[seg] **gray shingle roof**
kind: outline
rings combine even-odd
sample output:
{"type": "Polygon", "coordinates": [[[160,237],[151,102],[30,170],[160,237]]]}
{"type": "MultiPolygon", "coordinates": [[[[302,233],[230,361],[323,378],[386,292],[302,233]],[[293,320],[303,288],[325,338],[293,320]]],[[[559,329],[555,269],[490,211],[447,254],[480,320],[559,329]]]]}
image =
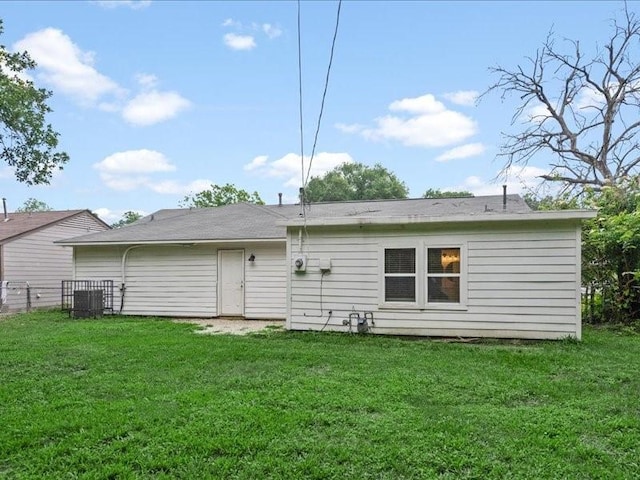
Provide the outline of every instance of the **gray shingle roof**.
{"type": "MultiPolygon", "coordinates": [[[[258,205],[240,203],[221,207],[190,209],[165,209],[143,218],[132,224],[121,228],[82,236],[60,242],[72,245],[172,242],[279,239],[284,240],[286,236],[286,222],[302,218],[300,205],[258,205]]],[[[377,201],[317,203],[305,206],[305,215],[307,219],[332,218],[374,217],[378,218],[410,216],[440,217],[454,220],[456,215],[478,215],[503,212],[502,195],[465,198],[435,199],[381,200],[377,201]]],[[[508,195],[507,208],[504,213],[528,213],[530,209],[519,195],[508,195]]]]}

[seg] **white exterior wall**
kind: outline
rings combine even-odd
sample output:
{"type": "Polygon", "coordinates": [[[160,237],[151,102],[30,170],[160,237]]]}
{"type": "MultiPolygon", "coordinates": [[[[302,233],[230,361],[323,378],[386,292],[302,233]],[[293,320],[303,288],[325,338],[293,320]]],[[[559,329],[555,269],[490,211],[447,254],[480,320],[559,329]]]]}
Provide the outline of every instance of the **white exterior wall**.
{"type": "Polygon", "coordinates": [[[126,287],[123,314],[186,317],[214,317],[218,315],[217,294],[218,274],[217,263],[219,249],[244,250],[245,263],[244,267],[245,317],[261,319],[284,319],[286,314],[286,290],[285,247],[284,243],[275,244],[233,245],[198,244],[191,246],[176,245],[172,246],[147,245],[131,248],[124,246],[91,246],[75,247],[75,280],[114,280],[114,311],[118,312],[120,308],[120,285],[122,281],[122,259],[126,251],[125,272],[126,287]],[[257,259],[249,263],[248,257],[252,252],[257,259]]]}
{"type": "Polygon", "coordinates": [[[287,262],[285,258],[285,247],[284,243],[249,246],[245,246],[245,260],[252,252],[256,257],[254,262],[245,261],[245,317],[256,319],[286,319],[286,286],[287,262]]]}
{"type": "Polygon", "coordinates": [[[108,228],[88,213],[64,220],[53,225],[33,232],[10,241],[2,246],[3,280],[10,282],[8,291],[7,306],[10,311],[26,309],[26,290],[23,282],[29,282],[31,289],[31,304],[32,308],[59,306],[61,302],[61,281],[72,279],[72,248],[54,244],[55,241],[104,230],[108,228]]]}
{"type": "MultiPolygon", "coordinates": [[[[296,330],[317,329],[349,331],[343,324],[351,312],[373,312],[375,324],[371,333],[410,335],[521,338],[560,338],[570,336],[580,338],[580,229],[576,222],[541,222],[489,228],[477,225],[449,231],[432,227],[408,227],[394,230],[370,227],[334,228],[309,228],[303,238],[302,252],[308,256],[307,273],[294,273],[291,260],[288,268],[290,283],[287,328],[296,330]],[[419,268],[427,247],[461,246],[463,253],[461,265],[461,304],[452,307],[424,303],[425,267],[419,268]],[[418,257],[418,304],[407,308],[391,307],[383,301],[383,248],[398,248],[415,246],[418,257]],[[331,271],[322,278],[322,296],[320,289],[321,274],[318,265],[321,258],[331,258],[331,271]]],[[[290,259],[299,252],[297,227],[289,228],[288,245],[290,259]]]]}

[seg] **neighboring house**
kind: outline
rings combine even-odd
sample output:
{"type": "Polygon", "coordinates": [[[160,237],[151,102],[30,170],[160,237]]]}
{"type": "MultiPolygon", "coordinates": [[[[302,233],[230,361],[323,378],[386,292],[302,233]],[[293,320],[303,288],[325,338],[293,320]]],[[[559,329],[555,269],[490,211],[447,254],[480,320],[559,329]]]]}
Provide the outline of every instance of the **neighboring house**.
{"type": "Polygon", "coordinates": [[[125,314],[286,319],[287,329],[300,330],[366,331],[384,334],[534,338],[580,337],[580,222],[595,215],[586,211],[532,212],[518,195],[467,198],[321,203],[306,206],[238,204],[206,209],[162,210],[124,228],[64,240],[58,243],[73,246],[76,280],[113,280],[121,289],[112,306],[125,314]]]}
{"type": "Polygon", "coordinates": [[[10,213],[0,218],[0,276],[3,311],[16,311],[26,309],[28,305],[34,308],[61,305],[61,281],[71,279],[73,275],[73,266],[72,251],[68,248],[54,244],[55,241],[79,235],[106,230],[110,227],[87,210],[10,213]]]}

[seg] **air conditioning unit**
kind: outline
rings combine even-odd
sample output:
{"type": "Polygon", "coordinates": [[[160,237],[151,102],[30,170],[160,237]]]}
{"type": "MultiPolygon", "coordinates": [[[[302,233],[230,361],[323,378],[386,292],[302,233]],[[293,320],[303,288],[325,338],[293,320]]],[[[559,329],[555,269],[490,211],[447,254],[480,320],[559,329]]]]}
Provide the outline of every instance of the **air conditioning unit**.
{"type": "Polygon", "coordinates": [[[304,272],[306,271],[307,263],[307,259],[306,255],[298,255],[293,258],[293,266],[295,271],[298,272],[304,272]]]}

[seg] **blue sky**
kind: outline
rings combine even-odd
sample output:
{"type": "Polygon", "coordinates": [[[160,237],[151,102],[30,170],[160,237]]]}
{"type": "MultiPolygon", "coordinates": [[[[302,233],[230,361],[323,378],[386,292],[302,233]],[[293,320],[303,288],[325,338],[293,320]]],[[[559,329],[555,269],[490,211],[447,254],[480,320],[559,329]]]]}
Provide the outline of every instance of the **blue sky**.
{"type": "MultiPolygon", "coordinates": [[[[72,159],[48,186],[25,186],[15,180],[10,169],[0,164],[0,187],[12,211],[32,196],[57,209],[89,208],[110,224],[128,210],[149,213],[162,208],[175,208],[184,196],[217,184],[232,183],[251,192],[256,190],[267,203],[276,203],[280,191],[287,202],[293,202],[301,182],[298,88],[297,2],[182,2],[160,1],[96,2],[2,2],[0,10],[5,29],[1,42],[11,50],[27,50],[40,67],[28,73],[38,86],[52,90],[50,121],[61,136],[61,147],[72,159]]],[[[412,197],[421,196],[427,188],[464,189],[479,194],[500,194],[502,181],[491,183],[502,165],[496,158],[502,131],[509,131],[515,102],[492,94],[476,104],[475,97],[494,81],[488,66],[515,67],[542,44],[551,29],[560,37],[575,39],[589,52],[608,38],[610,21],[622,8],[622,2],[377,2],[345,1],[342,5],[339,31],[312,175],[318,175],[345,161],[382,164],[407,183],[412,197]]],[[[311,153],[335,22],[337,1],[307,2],[301,4],[304,129],[305,156],[311,153]]],[[[524,184],[533,186],[549,160],[543,154],[525,169],[512,172],[507,180],[510,192],[521,192],[524,184]]],[[[640,10],[638,3],[629,3],[630,10],[640,10]]]]}

